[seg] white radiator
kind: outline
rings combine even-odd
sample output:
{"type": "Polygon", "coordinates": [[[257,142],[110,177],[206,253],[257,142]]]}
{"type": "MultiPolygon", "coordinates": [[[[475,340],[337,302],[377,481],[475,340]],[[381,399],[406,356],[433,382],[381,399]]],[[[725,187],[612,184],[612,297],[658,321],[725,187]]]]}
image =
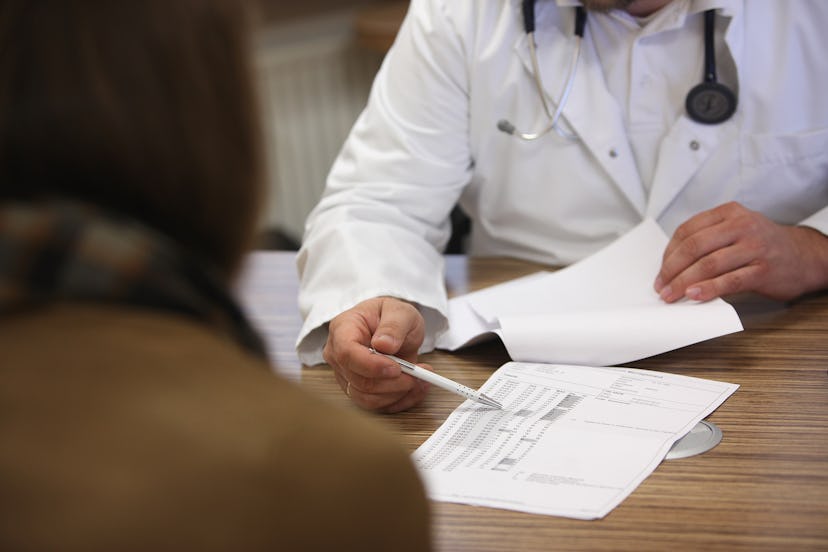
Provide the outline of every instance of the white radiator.
{"type": "Polygon", "coordinates": [[[296,242],[300,242],[306,217],[321,195],[328,171],[351,127],[366,103],[372,80],[381,62],[381,56],[361,49],[354,44],[351,13],[344,13],[266,30],[258,39],[256,64],[262,81],[262,98],[269,187],[269,195],[264,222],[267,228],[279,230],[296,242]]]}

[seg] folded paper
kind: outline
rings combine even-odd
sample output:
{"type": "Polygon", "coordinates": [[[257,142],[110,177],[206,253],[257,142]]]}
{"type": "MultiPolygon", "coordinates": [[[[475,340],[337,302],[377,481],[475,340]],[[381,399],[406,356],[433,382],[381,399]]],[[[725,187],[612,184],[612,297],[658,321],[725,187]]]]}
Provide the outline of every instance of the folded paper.
{"type": "Polygon", "coordinates": [[[661,300],[653,286],[668,239],[655,221],[648,219],[608,246],[582,261],[555,272],[541,272],[454,298],[449,303],[449,329],[438,338],[437,348],[454,350],[493,335],[500,336],[511,358],[516,361],[543,362],[607,366],[629,362],[730,333],[742,331],[742,325],[734,308],[721,299],[703,302],[685,300],[669,304],[661,300]]]}

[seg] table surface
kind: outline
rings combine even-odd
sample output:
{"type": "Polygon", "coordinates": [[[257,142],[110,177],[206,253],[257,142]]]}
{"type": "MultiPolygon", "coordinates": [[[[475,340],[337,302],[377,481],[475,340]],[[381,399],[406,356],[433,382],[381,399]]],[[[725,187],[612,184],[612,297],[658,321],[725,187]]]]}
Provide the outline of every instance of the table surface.
{"type": "MultiPolygon", "coordinates": [[[[627,366],[737,383],[741,388],[707,419],[720,426],[724,436],[719,446],[699,456],[663,462],[626,500],[602,520],[584,521],[448,503],[433,503],[435,549],[443,551],[531,550],[781,550],[828,549],[828,294],[816,294],[787,305],[746,296],[733,299],[746,330],[631,363],[627,366]]],[[[271,354],[280,372],[300,379],[301,385],[342,405],[350,405],[327,366],[301,367],[292,348],[300,325],[296,301],[297,283],[292,252],[268,253],[269,278],[274,284],[267,297],[250,297],[246,300],[265,302],[278,316],[270,320],[271,354]]],[[[450,296],[470,291],[547,268],[517,260],[447,256],[446,281],[450,296]]],[[[435,352],[420,357],[438,372],[476,388],[483,384],[493,370],[509,360],[503,345],[495,340],[453,353],[435,352]]],[[[435,388],[421,405],[405,413],[376,417],[391,427],[412,452],[437,429],[463,399],[435,388]]]]}

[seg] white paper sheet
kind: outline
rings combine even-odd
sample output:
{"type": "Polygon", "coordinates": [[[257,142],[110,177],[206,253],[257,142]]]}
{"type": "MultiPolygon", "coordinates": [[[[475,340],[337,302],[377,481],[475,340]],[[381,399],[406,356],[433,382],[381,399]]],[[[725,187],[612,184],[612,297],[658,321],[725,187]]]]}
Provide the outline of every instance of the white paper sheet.
{"type": "Polygon", "coordinates": [[[721,299],[705,302],[681,301],[670,305],[661,301],[653,286],[668,239],[661,228],[649,218],[617,241],[586,259],[556,272],[542,272],[454,298],[449,303],[449,328],[437,341],[437,348],[455,350],[492,334],[499,335],[513,360],[608,366],[633,361],[743,329],[736,311],[721,299]]]}
{"type": "Polygon", "coordinates": [[[510,362],[498,369],[481,389],[506,406],[504,412],[466,400],[413,455],[431,499],[582,519],[602,518],[627,497],[660,463],[673,444],[738,389],[738,385],[645,370],[510,362]]]}

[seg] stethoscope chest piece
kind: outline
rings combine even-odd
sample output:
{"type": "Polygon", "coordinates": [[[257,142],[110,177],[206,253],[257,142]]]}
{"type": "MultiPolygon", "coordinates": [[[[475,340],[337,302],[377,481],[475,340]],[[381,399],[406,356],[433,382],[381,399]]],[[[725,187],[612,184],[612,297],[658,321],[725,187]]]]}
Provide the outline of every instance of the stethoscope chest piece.
{"type": "Polygon", "coordinates": [[[737,102],[736,96],[731,89],[717,82],[703,82],[692,88],[686,96],[685,108],[689,117],[697,122],[705,124],[719,124],[730,118],[736,110],[737,102]]]}
{"type": "Polygon", "coordinates": [[[710,9],[704,12],[705,55],[705,68],[704,81],[692,88],[686,96],[685,107],[688,116],[696,122],[704,124],[719,124],[730,118],[735,112],[737,105],[737,97],[731,89],[717,81],[714,39],[714,32],[715,10],[710,9]]]}

